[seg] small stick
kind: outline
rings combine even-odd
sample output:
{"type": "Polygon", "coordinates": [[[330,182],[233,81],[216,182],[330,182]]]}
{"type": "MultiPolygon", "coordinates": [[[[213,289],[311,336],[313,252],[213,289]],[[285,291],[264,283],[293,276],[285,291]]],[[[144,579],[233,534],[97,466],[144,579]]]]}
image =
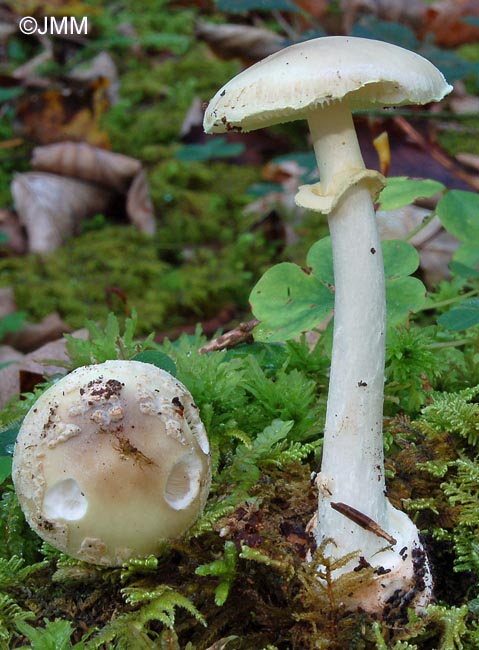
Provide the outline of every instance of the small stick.
{"type": "Polygon", "coordinates": [[[341,502],[330,502],[331,507],[364,529],[369,531],[380,537],[382,537],[392,545],[396,544],[397,540],[392,536],[381,528],[373,519],[356,509],[348,505],[341,502]]]}
{"type": "Polygon", "coordinates": [[[212,340],[199,349],[200,354],[231,348],[239,344],[247,341],[251,339],[253,328],[260,322],[255,319],[241,323],[237,327],[222,335],[212,340]]]}
{"type": "Polygon", "coordinates": [[[452,174],[461,179],[476,190],[479,190],[479,181],[476,177],[460,168],[451,157],[450,157],[437,146],[431,143],[403,117],[399,115],[393,118],[394,123],[418,146],[432,156],[440,165],[449,170],[452,174]]]}

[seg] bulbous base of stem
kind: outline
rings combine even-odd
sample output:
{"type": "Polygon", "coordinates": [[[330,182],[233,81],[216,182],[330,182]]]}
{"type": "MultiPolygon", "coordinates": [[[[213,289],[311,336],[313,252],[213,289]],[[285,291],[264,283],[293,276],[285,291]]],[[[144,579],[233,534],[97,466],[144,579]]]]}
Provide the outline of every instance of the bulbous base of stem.
{"type": "MultiPolygon", "coordinates": [[[[332,576],[333,582],[348,572],[355,572],[354,588],[346,596],[342,592],[339,600],[336,604],[350,610],[361,611],[387,618],[392,615],[406,615],[406,609],[412,607],[419,614],[423,612],[433,598],[433,579],[428,558],[419,538],[418,530],[406,514],[398,510],[388,503],[388,529],[397,541],[393,546],[384,541],[373,555],[366,557],[360,553],[337,569],[333,569],[332,576]],[[361,581],[361,573],[364,569],[364,579],[361,581]]],[[[346,550],[341,551],[341,539],[332,539],[324,546],[323,540],[324,555],[336,559],[346,555],[346,550]]],[[[363,531],[365,537],[374,533],[363,531]]]]}

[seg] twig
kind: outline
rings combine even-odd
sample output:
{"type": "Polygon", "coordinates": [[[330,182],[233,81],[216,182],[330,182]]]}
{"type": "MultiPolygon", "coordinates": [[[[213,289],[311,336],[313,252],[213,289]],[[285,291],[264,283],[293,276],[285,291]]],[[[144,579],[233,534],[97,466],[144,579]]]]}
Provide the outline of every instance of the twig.
{"type": "Polygon", "coordinates": [[[431,154],[434,159],[445,168],[451,171],[456,177],[460,178],[476,190],[479,190],[479,180],[475,177],[458,167],[453,160],[436,146],[433,145],[402,116],[397,116],[392,119],[396,125],[418,146],[425,151],[431,154]]]}
{"type": "Polygon", "coordinates": [[[389,542],[390,544],[394,545],[398,542],[394,537],[382,529],[375,521],[365,514],[350,506],[341,502],[330,502],[331,507],[364,529],[369,531],[389,542]]]}
{"type": "Polygon", "coordinates": [[[254,319],[249,321],[240,323],[237,327],[227,332],[212,340],[200,348],[199,352],[203,354],[214,351],[217,351],[234,347],[239,344],[251,339],[253,329],[259,322],[258,320],[254,319]]]}

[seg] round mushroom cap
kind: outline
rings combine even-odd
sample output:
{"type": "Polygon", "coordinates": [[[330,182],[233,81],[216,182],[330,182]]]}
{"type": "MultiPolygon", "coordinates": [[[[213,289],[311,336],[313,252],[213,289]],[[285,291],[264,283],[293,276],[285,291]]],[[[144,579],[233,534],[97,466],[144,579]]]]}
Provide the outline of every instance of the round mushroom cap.
{"type": "Polygon", "coordinates": [[[211,477],[208,439],[192,397],[185,386],[168,373],[148,363],[118,360],[79,368],[60,380],[43,393],[26,416],[19,433],[14,450],[12,476],[21,507],[29,524],[44,540],[69,555],[88,562],[113,566],[121,564],[132,557],[142,557],[159,552],[162,541],[180,536],[193,524],[203,508],[209,491],[211,477]]]}
{"type": "Polygon", "coordinates": [[[351,110],[410,104],[420,105],[440,100],[452,90],[442,74],[432,63],[416,53],[385,42],[349,36],[331,36],[314,39],[290,46],[271,55],[243,71],[223,86],[208,104],[204,119],[204,128],[207,133],[217,133],[235,130],[245,132],[285,122],[307,118],[311,111],[335,101],[347,99],[351,110]]]}

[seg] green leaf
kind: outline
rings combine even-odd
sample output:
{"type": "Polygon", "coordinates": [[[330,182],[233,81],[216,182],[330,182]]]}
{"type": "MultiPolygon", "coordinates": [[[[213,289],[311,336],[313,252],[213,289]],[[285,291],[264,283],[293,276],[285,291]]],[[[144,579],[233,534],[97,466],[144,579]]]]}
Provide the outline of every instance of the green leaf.
{"type": "Polygon", "coordinates": [[[410,244],[402,240],[384,240],[381,245],[382,249],[385,273],[386,278],[390,278],[400,276],[406,276],[415,272],[419,265],[419,255],[416,249],[410,244]]]}
{"type": "Polygon", "coordinates": [[[366,38],[387,41],[411,50],[417,50],[418,46],[418,41],[416,36],[410,28],[396,21],[390,21],[382,20],[372,15],[362,17],[362,19],[353,25],[351,35],[366,38]]]}
{"type": "Polygon", "coordinates": [[[441,183],[434,180],[410,179],[406,177],[392,177],[387,179],[387,184],[379,196],[380,210],[393,210],[410,204],[417,199],[430,197],[445,190],[445,186],[441,183]]]}
{"type": "Polygon", "coordinates": [[[447,231],[462,241],[470,242],[474,242],[477,250],[477,243],[479,240],[479,194],[461,190],[451,190],[444,195],[437,205],[436,211],[443,225],[447,231]]]}
{"type": "Polygon", "coordinates": [[[194,144],[182,146],[176,153],[176,158],[183,161],[207,161],[216,158],[227,158],[240,155],[244,150],[244,145],[241,143],[228,143],[225,137],[220,136],[209,139],[203,144],[194,144]]]}
{"type": "Polygon", "coordinates": [[[22,420],[18,420],[8,425],[2,430],[0,432],[0,456],[10,456],[13,454],[13,450],[16,439],[22,423],[22,420]]]}
{"type": "Polygon", "coordinates": [[[312,270],[315,275],[323,282],[333,286],[334,282],[333,257],[332,253],[331,238],[329,237],[324,237],[315,243],[308,252],[307,259],[307,264],[312,270]]]}
{"type": "Polygon", "coordinates": [[[173,376],[176,376],[176,365],[173,359],[169,356],[159,351],[153,350],[145,350],[135,355],[132,360],[151,364],[169,373],[173,376]]]}
{"type": "Polygon", "coordinates": [[[251,293],[250,300],[255,317],[261,322],[254,332],[256,340],[267,342],[282,341],[294,338],[303,332],[317,326],[329,313],[333,307],[334,301],[331,291],[313,274],[292,263],[281,263],[269,269],[256,284],[251,293]]]}
{"type": "MultiPolygon", "coordinates": [[[[25,635],[31,643],[31,650],[70,650],[75,647],[72,646],[70,640],[73,630],[71,623],[66,620],[56,619],[52,621],[45,619],[45,628],[35,628],[24,621],[18,621],[17,626],[21,633],[25,635]]],[[[75,644],[78,648],[83,647],[83,644],[75,644]]]]}
{"type": "Polygon", "coordinates": [[[24,87],[12,87],[8,88],[0,88],[0,103],[8,102],[16,98],[21,95],[24,91],[24,87]]]}
{"type": "MultiPolygon", "coordinates": [[[[449,267],[452,273],[457,276],[462,278],[469,279],[475,279],[479,278],[479,271],[469,266],[458,261],[454,261],[450,263],[449,267]]],[[[477,248],[477,244],[474,244],[476,248],[477,248]]]]}
{"type": "Polygon", "coordinates": [[[438,319],[438,323],[447,329],[454,331],[464,330],[475,325],[479,324],[479,298],[473,298],[463,302],[458,306],[443,314],[438,319]]]}
{"type": "Polygon", "coordinates": [[[238,553],[234,542],[226,540],[225,544],[223,557],[210,563],[201,565],[196,568],[195,573],[201,576],[216,576],[221,579],[215,590],[215,602],[217,606],[222,606],[225,602],[236,577],[236,569],[238,553]]]}
{"type": "Polygon", "coordinates": [[[17,311],[6,315],[0,318],[0,341],[4,337],[6,333],[16,332],[24,325],[25,317],[25,312],[17,311]]]}
{"type": "Polygon", "coordinates": [[[412,312],[416,312],[424,306],[426,299],[426,290],[422,282],[416,278],[408,276],[389,278],[386,282],[387,324],[388,328],[403,323],[412,312]]]}
{"type": "Polygon", "coordinates": [[[469,267],[474,268],[479,265],[479,249],[477,236],[476,238],[463,244],[455,251],[454,256],[454,261],[469,267]]]}
{"type": "Polygon", "coordinates": [[[9,456],[0,456],[0,485],[11,475],[12,463],[12,458],[9,456]]]}
{"type": "Polygon", "coordinates": [[[261,11],[286,11],[299,12],[299,7],[289,0],[217,0],[216,5],[218,10],[228,13],[242,13],[256,10],[261,11]]]}
{"type": "MultiPolygon", "coordinates": [[[[264,342],[283,341],[295,338],[303,332],[316,326],[327,317],[334,306],[334,298],[331,288],[334,284],[333,260],[330,237],[325,237],[314,244],[308,253],[307,258],[308,272],[291,263],[282,263],[268,270],[253,289],[250,300],[254,315],[261,322],[255,329],[255,340],[264,342]]],[[[424,285],[417,279],[404,277],[416,271],[419,265],[419,256],[413,245],[401,240],[382,241],[383,258],[385,267],[388,317],[388,326],[395,325],[405,321],[410,314],[423,306],[426,292],[424,285]],[[402,282],[396,282],[397,278],[402,278],[402,282]]]]}

